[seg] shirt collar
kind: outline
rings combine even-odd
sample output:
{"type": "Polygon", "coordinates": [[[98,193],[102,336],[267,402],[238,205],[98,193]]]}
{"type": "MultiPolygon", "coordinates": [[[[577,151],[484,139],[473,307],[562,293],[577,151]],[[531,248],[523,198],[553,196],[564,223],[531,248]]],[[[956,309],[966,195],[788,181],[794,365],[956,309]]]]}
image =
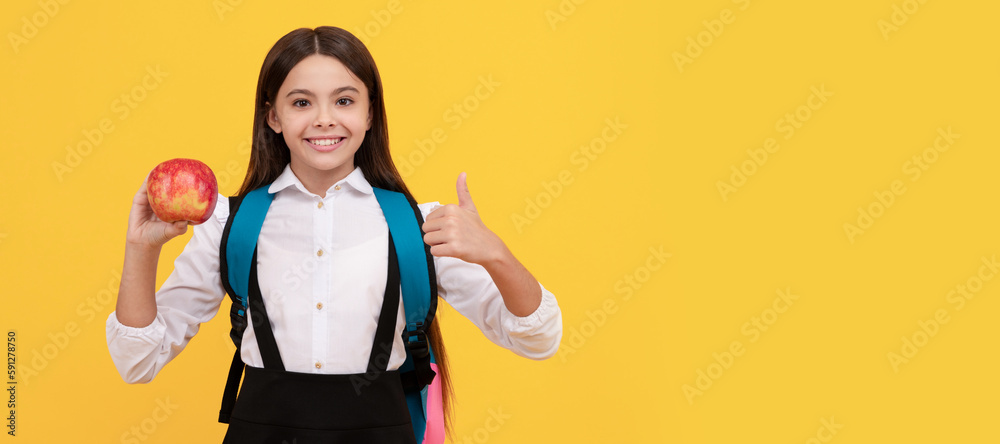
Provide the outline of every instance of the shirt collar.
{"type": "MultiPolygon", "coordinates": [[[[268,189],[268,193],[274,194],[288,187],[293,186],[303,193],[312,194],[304,186],[298,178],[287,164],[283,171],[268,189]]],[[[356,190],[366,194],[373,194],[372,187],[365,178],[359,166],[356,166],[352,172],[348,174],[345,178],[335,183],[330,189],[342,184],[350,186],[356,190]]]]}

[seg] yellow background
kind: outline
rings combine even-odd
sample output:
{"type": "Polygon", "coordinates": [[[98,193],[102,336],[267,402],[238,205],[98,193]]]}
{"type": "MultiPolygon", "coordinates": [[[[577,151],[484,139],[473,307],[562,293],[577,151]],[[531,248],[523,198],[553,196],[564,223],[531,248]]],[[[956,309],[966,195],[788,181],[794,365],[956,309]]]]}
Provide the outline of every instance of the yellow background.
{"type": "MultiPolygon", "coordinates": [[[[255,85],[264,54],[280,36],[297,27],[336,25],[362,35],[376,59],[385,86],[393,151],[419,201],[456,202],[454,180],[464,170],[483,218],[561,303],[565,332],[560,355],[541,363],[525,360],[489,343],[468,321],[446,306],[440,314],[457,390],[456,442],[820,442],[997,442],[999,282],[987,281],[961,309],[947,295],[976,276],[983,259],[1000,253],[996,199],[1000,61],[995,3],[976,1],[850,1],[560,2],[376,1],[342,2],[67,2],[49,17],[53,2],[17,0],[4,4],[0,121],[0,273],[3,329],[18,334],[18,435],[3,442],[220,442],[226,427],[215,422],[232,350],[224,314],[205,325],[186,350],[149,385],[125,385],[108,356],[103,322],[114,307],[130,199],[151,167],[171,157],[197,157],[215,169],[225,194],[234,193],[245,171],[255,85]],[[780,146],[725,200],[717,187],[770,139],[780,146]],[[949,128],[960,137],[916,180],[903,169],[949,128]],[[890,361],[939,309],[949,317],[909,361],[894,367],[890,361]],[[762,316],[784,289],[799,298],[753,341],[744,324],[762,316]],[[114,124],[100,143],[60,176],[53,169],[103,121],[114,124]],[[851,242],[843,228],[871,206],[881,216],[851,242]],[[879,213],[876,195],[898,179],[907,190],[879,213]],[[715,371],[711,387],[689,400],[682,387],[698,383],[699,372],[715,371]],[[743,351],[720,375],[711,365],[736,341],[743,351]],[[810,117],[787,140],[780,119],[797,112],[810,117]],[[422,158],[415,140],[430,138],[436,129],[447,139],[422,158]],[[834,93],[819,109],[805,111],[814,86],[834,93]],[[500,83],[490,95],[473,99],[480,77],[500,83]],[[455,128],[454,105],[475,107],[455,128]],[[121,94],[143,96],[125,115],[121,94]],[[664,262],[649,261],[651,248],[671,254],[664,262]],[[643,279],[625,299],[626,276],[643,279]],[[143,78],[156,67],[167,75],[158,83],[143,78]],[[627,126],[618,134],[606,130],[607,118],[627,126]],[[674,53],[695,56],[679,68],[674,53]],[[899,24],[885,36],[878,23],[899,24]],[[832,416],[836,435],[822,429],[832,416]],[[532,213],[528,200],[546,206],[532,213]]],[[[189,235],[167,244],[160,259],[159,282],[165,279],[189,235]]]]}

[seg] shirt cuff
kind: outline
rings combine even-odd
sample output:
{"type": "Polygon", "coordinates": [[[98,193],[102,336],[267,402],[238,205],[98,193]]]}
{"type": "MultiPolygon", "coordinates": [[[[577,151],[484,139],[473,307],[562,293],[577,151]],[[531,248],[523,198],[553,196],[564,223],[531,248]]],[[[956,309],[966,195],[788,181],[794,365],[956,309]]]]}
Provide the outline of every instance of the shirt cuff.
{"type": "Polygon", "coordinates": [[[122,324],[117,318],[115,310],[109,316],[106,322],[106,330],[110,341],[112,337],[112,332],[114,337],[130,337],[155,338],[158,345],[159,339],[163,337],[165,329],[162,323],[158,322],[158,317],[153,320],[150,324],[144,327],[133,327],[122,324]]]}
{"type": "Polygon", "coordinates": [[[159,314],[150,325],[143,327],[131,327],[120,323],[116,316],[116,312],[112,312],[106,322],[106,335],[109,352],[117,370],[126,383],[142,383],[149,382],[156,373],[156,352],[165,337],[165,326],[159,314]]]}
{"type": "Polygon", "coordinates": [[[561,341],[562,331],[561,312],[554,295],[539,284],[542,294],[541,302],[534,312],[523,317],[512,314],[504,305],[501,312],[501,326],[511,339],[521,347],[515,347],[517,354],[536,360],[546,359],[555,354],[561,341]]]}

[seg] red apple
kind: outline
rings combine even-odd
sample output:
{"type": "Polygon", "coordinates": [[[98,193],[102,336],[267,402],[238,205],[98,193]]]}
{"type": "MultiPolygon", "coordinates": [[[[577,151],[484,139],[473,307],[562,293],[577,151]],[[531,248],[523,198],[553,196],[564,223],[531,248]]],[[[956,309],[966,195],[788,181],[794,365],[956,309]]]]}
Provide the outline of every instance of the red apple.
{"type": "Polygon", "coordinates": [[[217,182],[213,172],[206,164],[194,159],[177,158],[166,161],[156,166],[148,175],[146,188],[150,205],[158,218],[165,222],[186,221],[193,225],[200,224],[208,220],[213,213],[217,202],[218,190],[217,182]]]}

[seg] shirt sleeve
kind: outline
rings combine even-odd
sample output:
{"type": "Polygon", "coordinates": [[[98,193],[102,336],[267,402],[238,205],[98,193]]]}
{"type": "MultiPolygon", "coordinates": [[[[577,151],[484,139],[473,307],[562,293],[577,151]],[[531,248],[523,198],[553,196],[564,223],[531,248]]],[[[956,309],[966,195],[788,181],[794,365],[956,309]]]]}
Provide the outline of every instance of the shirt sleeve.
{"type": "MultiPolygon", "coordinates": [[[[439,296],[479,328],[490,341],[526,358],[541,360],[549,358],[557,352],[562,336],[562,325],[561,312],[554,295],[540,284],[542,299],[540,305],[533,313],[522,317],[515,315],[508,310],[497,287],[484,267],[451,257],[433,257],[437,275],[439,296]]],[[[439,205],[436,201],[418,205],[425,219],[439,205]]]]}
{"type": "Polygon", "coordinates": [[[157,314],[152,323],[144,327],[132,327],[121,324],[113,311],[106,320],[106,334],[109,351],[116,368],[127,383],[146,383],[152,380],[164,366],[180,353],[199,329],[201,323],[211,320],[217,312],[225,294],[220,275],[219,253],[222,231],[229,214],[228,199],[220,194],[213,217],[204,223],[193,226],[193,235],[180,255],[175,259],[173,271],[156,293],[157,314]]]}

